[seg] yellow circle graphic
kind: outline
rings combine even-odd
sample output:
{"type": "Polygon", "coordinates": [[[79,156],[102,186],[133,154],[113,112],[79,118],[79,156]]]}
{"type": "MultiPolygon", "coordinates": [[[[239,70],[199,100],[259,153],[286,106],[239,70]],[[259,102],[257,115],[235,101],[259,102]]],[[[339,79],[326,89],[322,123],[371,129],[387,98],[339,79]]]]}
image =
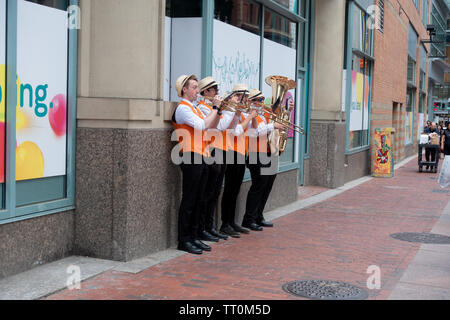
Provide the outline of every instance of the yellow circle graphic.
{"type": "Polygon", "coordinates": [[[38,146],[34,142],[26,141],[17,147],[16,152],[16,181],[33,179],[42,178],[44,173],[44,160],[42,152],[38,146]]]}

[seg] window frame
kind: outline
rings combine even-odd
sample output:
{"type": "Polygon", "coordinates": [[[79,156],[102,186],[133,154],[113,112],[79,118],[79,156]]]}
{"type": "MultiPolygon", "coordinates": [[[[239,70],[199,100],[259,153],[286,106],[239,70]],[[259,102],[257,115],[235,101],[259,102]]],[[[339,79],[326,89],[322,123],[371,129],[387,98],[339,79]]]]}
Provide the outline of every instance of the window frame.
{"type": "MultiPolygon", "coordinates": [[[[345,154],[348,155],[361,152],[370,149],[371,123],[371,112],[372,104],[371,100],[373,92],[372,91],[372,84],[373,68],[375,60],[373,56],[373,47],[374,31],[369,29],[368,46],[369,44],[369,52],[363,52],[358,48],[353,48],[354,24],[354,16],[358,9],[368,16],[370,15],[357,2],[349,1],[347,3],[345,52],[344,69],[347,75],[346,77],[345,104],[346,126],[345,154]],[[350,139],[350,121],[352,89],[352,79],[351,74],[353,66],[352,67],[353,54],[368,61],[369,69],[368,79],[369,84],[368,103],[367,109],[368,115],[368,124],[367,135],[363,135],[365,130],[361,130],[361,138],[362,142],[359,146],[352,148],[349,147],[350,139]]],[[[362,128],[364,128],[364,121],[365,117],[363,105],[362,110],[363,113],[362,118],[362,128]]],[[[364,80],[363,89],[363,96],[364,98],[365,86],[365,82],[364,80]]]]}
{"type": "MultiPolygon", "coordinates": [[[[302,101],[297,101],[296,110],[296,123],[305,128],[305,136],[299,137],[298,133],[294,133],[294,139],[293,158],[291,162],[280,163],[278,172],[280,173],[297,169],[302,171],[303,161],[306,157],[307,153],[301,146],[307,145],[309,140],[308,135],[309,113],[309,101],[310,71],[310,67],[307,61],[311,54],[306,49],[312,49],[308,45],[310,34],[309,24],[307,19],[310,8],[314,4],[314,0],[299,0],[300,5],[298,7],[305,13],[305,17],[293,12],[277,3],[273,0],[253,0],[252,2],[260,5],[261,15],[261,33],[260,84],[260,88],[264,83],[262,66],[263,62],[264,48],[263,44],[264,38],[264,15],[266,8],[285,19],[296,24],[296,31],[297,35],[296,44],[297,57],[296,66],[296,77],[294,80],[298,83],[301,78],[303,84],[302,101]]],[[[212,57],[213,37],[214,6],[214,1],[207,0],[203,0],[203,53],[204,57],[212,57]]],[[[208,58],[202,60],[202,78],[210,75],[212,68],[212,61],[208,58]]],[[[250,180],[249,172],[245,172],[244,181],[250,180]]],[[[300,173],[302,180],[304,173],[300,173]]]]}
{"type": "MultiPolygon", "coordinates": [[[[68,28],[68,69],[67,103],[68,101],[67,124],[66,165],[65,185],[66,189],[66,197],[61,199],[42,202],[16,207],[16,194],[17,188],[15,172],[16,120],[17,88],[15,76],[17,72],[17,37],[18,15],[18,0],[8,0],[6,12],[7,20],[7,36],[6,43],[7,57],[6,66],[8,70],[6,82],[6,124],[5,172],[4,209],[0,209],[0,225],[66,211],[75,209],[75,163],[76,141],[76,115],[77,93],[77,64],[78,30],[68,28]]],[[[69,0],[69,6],[79,6],[78,0],[69,0]]]]}

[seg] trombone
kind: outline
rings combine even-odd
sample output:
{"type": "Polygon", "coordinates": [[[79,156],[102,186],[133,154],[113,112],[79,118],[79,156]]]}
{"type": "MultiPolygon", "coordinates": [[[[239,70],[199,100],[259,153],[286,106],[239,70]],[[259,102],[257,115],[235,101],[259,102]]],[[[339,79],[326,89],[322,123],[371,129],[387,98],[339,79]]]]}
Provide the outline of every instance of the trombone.
{"type": "MultiPolygon", "coordinates": [[[[279,115],[271,111],[270,107],[271,106],[263,103],[255,102],[257,103],[253,103],[256,107],[258,114],[264,116],[265,114],[268,115],[273,122],[276,122],[282,125],[287,129],[291,129],[301,134],[304,134],[304,130],[302,127],[295,124],[286,119],[284,119],[279,115]]],[[[247,109],[251,110],[251,106],[247,109]]]]}
{"type": "MultiPolygon", "coordinates": [[[[224,110],[232,112],[238,112],[236,111],[245,112],[249,108],[248,104],[241,103],[237,103],[232,101],[222,101],[222,102],[219,108],[221,111],[224,110]]],[[[211,96],[205,96],[203,97],[211,101],[215,98],[211,96]]],[[[205,103],[211,107],[214,106],[212,105],[214,104],[205,102],[205,103]]]]}

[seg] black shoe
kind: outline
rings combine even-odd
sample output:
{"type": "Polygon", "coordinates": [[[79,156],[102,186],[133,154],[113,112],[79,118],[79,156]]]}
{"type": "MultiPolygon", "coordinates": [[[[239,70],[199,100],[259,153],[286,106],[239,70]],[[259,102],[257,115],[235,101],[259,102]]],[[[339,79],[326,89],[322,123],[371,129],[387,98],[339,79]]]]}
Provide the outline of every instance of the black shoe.
{"type": "Polygon", "coordinates": [[[209,233],[214,236],[220,239],[227,240],[228,238],[228,236],[220,232],[213,228],[214,229],[207,230],[208,232],[209,233]]]}
{"type": "Polygon", "coordinates": [[[261,226],[253,222],[254,223],[248,223],[250,224],[244,223],[243,222],[242,226],[251,230],[256,231],[261,231],[264,229],[261,226]]]}
{"type": "Polygon", "coordinates": [[[178,245],[178,250],[180,250],[188,252],[194,254],[202,254],[202,249],[198,248],[196,245],[191,242],[180,242],[178,245]]]}
{"type": "Polygon", "coordinates": [[[219,238],[214,236],[208,232],[206,231],[204,231],[200,233],[200,240],[216,242],[219,242],[219,238]]]}
{"type": "Polygon", "coordinates": [[[268,222],[263,219],[263,221],[262,219],[259,223],[258,221],[257,224],[263,227],[272,227],[274,226],[272,222],[268,222]]]}
{"type": "Polygon", "coordinates": [[[211,251],[211,247],[207,245],[200,241],[200,240],[197,239],[193,241],[193,244],[199,248],[206,251],[211,251]]]}
{"type": "Polygon", "coordinates": [[[241,233],[248,234],[251,232],[247,229],[243,228],[240,226],[234,223],[231,223],[230,225],[235,231],[241,233]]]}
{"type": "Polygon", "coordinates": [[[219,231],[230,236],[234,238],[240,238],[240,234],[234,230],[231,226],[227,224],[228,225],[223,225],[219,231]]]}

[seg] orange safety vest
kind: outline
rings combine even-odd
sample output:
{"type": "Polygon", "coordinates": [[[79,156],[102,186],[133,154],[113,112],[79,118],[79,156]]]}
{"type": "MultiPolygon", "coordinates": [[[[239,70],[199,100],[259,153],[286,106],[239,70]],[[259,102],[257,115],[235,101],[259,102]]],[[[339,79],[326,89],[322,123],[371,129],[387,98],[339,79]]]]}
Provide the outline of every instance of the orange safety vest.
{"type": "MultiPolygon", "coordinates": [[[[211,149],[216,148],[221,149],[219,150],[227,151],[226,135],[226,131],[221,132],[217,130],[211,129],[213,130],[206,130],[204,138],[206,142],[211,149]],[[219,134],[223,138],[221,139],[218,138],[219,134]]],[[[212,112],[212,107],[207,104],[202,100],[199,103],[206,107],[212,112]]],[[[220,119],[223,119],[223,116],[220,116],[220,119]]]]}
{"type": "MultiPolygon", "coordinates": [[[[177,124],[176,122],[172,122],[177,134],[178,142],[180,146],[180,153],[191,152],[206,156],[208,155],[207,144],[203,138],[204,130],[197,130],[190,126],[186,124],[177,124]]],[[[196,109],[190,104],[182,100],[179,105],[185,105],[189,107],[195,115],[202,119],[205,119],[201,111],[196,109]]]]}
{"type": "MultiPolygon", "coordinates": [[[[248,152],[248,146],[246,142],[246,138],[248,129],[244,127],[244,133],[238,136],[234,136],[232,133],[232,130],[227,130],[227,139],[226,137],[227,146],[228,150],[233,150],[245,156],[248,152]]],[[[239,124],[246,120],[245,119],[243,115],[241,113],[241,119],[239,122],[239,124]]]]}
{"type": "MultiPolygon", "coordinates": [[[[268,149],[268,138],[267,134],[259,136],[256,138],[250,138],[248,150],[250,152],[254,152],[267,153],[268,149]]],[[[255,119],[256,119],[258,127],[261,123],[266,123],[261,116],[258,115],[255,119]]]]}

